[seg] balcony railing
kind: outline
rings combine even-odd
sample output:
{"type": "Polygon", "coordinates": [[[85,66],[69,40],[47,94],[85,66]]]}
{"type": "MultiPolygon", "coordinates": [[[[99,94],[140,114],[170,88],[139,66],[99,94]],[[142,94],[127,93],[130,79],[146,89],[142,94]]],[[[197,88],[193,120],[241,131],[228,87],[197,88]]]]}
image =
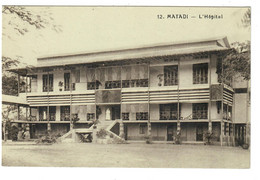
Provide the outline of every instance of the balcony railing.
{"type": "Polygon", "coordinates": [[[148,120],[148,112],[137,112],[136,115],[136,120],[148,120]]]}
{"type": "Polygon", "coordinates": [[[70,113],[61,113],[61,121],[70,121],[70,113]]]}
{"type": "Polygon", "coordinates": [[[178,115],[177,111],[160,111],[160,120],[177,120],[178,115]]]}
{"type": "Polygon", "coordinates": [[[129,113],[122,113],[122,120],[129,120],[129,113]]]}
{"type": "Polygon", "coordinates": [[[192,119],[207,119],[208,117],[208,111],[206,110],[198,110],[192,113],[192,119]]]}
{"type": "MultiPolygon", "coordinates": [[[[56,113],[49,113],[49,121],[55,121],[56,119],[56,113]]],[[[40,114],[39,117],[39,121],[47,121],[47,116],[45,116],[42,114],[40,114]]],[[[35,115],[34,118],[35,119],[36,119],[35,115]]]]}

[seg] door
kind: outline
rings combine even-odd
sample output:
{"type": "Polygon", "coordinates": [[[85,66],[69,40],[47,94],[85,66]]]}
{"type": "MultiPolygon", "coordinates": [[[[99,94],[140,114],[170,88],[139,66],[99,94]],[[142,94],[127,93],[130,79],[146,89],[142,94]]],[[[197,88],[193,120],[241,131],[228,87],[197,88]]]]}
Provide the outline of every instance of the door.
{"type": "Polygon", "coordinates": [[[203,141],[203,126],[202,125],[198,125],[196,129],[196,141],[203,141]]]}
{"type": "Polygon", "coordinates": [[[167,128],[167,141],[173,141],[174,129],[173,125],[168,125],[167,128]]]}
{"type": "Polygon", "coordinates": [[[120,119],[120,105],[118,106],[113,106],[112,109],[112,120],[120,119]]]}
{"type": "Polygon", "coordinates": [[[35,139],[36,138],[35,135],[36,130],[35,125],[36,124],[30,124],[30,135],[31,139],[35,139]]]}

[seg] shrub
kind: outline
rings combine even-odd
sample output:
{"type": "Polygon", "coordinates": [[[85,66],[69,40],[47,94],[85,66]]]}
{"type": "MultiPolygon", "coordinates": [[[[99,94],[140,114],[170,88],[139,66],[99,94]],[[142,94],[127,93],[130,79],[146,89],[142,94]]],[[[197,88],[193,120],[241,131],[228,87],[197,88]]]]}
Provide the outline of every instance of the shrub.
{"type": "Polygon", "coordinates": [[[145,136],[145,137],[146,142],[145,140],[146,144],[151,144],[151,141],[149,136],[145,136]]]}
{"type": "Polygon", "coordinates": [[[38,139],[36,141],[37,144],[52,144],[57,142],[57,137],[53,135],[50,135],[48,132],[47,134],[42,136],[38,139]]]}
{"type": "Polygon", "coordinates": [[[99,132],[98,130],[96,134],[97,138],[101,138],[104,139],[106,137],[107,133],[108,132],[104,129],[100,129],[99,132]]]}
{"type": "Polygon", "coordinates": [[[248,149],[249,148],[249,144],[245,143],[242,145],[243,150],[244,149],[248,149]]]}
{"type": "Polygon", "coordinates": [[[174,137],[174,143],[177,144],[181,144],[181,134],[178,130],[177,133],[174,137]]]}
{"type": "Polygon", "coordinates": [[[212,144],[213,134],[214,133],[207,131],[209,132],[205,133],[204,137],[205,135],[205,143],[203,144],[208,145],[212,144]]]}

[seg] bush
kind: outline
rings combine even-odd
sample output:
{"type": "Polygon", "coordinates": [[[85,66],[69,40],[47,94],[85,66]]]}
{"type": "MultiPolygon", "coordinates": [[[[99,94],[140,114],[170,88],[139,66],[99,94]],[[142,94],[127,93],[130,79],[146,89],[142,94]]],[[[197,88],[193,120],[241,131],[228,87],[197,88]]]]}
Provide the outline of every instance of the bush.
{"type": "Polygon", "coordinates": [[[97,138],[101,138],[104,139],[107,135],[107,131],[104,129],[100,129],[99,132],[98,130],[96,134],[97,138]]]}
{"type": "Polygon", "coordinates": [[[146,144],[151,144],[151,141],[149,136],[145,136],[146,142],[145,140],[146,144]]]}
{"type": "Polygon", "coordinates": [[[174,137],[174,143],[177,144],[181,144],[181,134],[182,133],[178,132],[177,133],[174,137]]]}
{"type": "Polygon", "coordinates": [[[209,145],[213,143],[212,142],[213,137],[214,137],[212,132],[208,132],[206,133],[205,134],[205,145],[209,145]]]}
{"type": "Polygon", "coordinates": [[[244,149],[248,149],[249,148],[249,144],[246,143],[242,145],[243,150],[244,149]]]}
{"type": "Polygon", "coordinates": [[[45,135],[36,140],[36,143],[39,144],[52,144],[57,142],[57,137],[52,135],[46,134],[48,135],[45,135]]]}

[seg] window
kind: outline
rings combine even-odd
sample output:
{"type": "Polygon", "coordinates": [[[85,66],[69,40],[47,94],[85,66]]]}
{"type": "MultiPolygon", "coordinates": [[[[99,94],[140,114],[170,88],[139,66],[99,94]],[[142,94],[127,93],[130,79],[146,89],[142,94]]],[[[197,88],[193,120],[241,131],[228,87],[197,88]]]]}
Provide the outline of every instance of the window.
{"type": "MultiPolygon", "coordinates": [[[[177,120],[178,116],[178,112],[177,114],[178,110],[177,111],[178,107],[178,104],[176,103],[174,104],[161,104],[160,107],[160,120],[177,120]]],[[[180,113],[180,106],[179,108],[179,115],[180,113]]]]}
{"type": "Polygon", "coordinates": [[[43,92],[53,91],[53,74],[46,74],[45,75],[44,74],[42,78],[43,80],[43,92]]]}
{"type": "Polygon", "coordinates": [[[203,63],[201,64],[194,64],[193,67],[193,84],[207,84],[208,82],[208,63],[203,63]]]}
{"type": "Polygon", "coordinates": [[[207,119],[208,115],[208,104],[206,103],[194,103],[196,104],[192,104],[192,115],[193,119],[207,119]]]}
{"type": "Polygon", "coordinates": [[[121,81],[106,81],[105,84],[105,89],[120,88],[121,88],[121,81]]]}
{"type": "Polygon", "coordinates": [[[227,119],[228,115],[227,108],[228,108],[227,104],[223,104],[223,119],[227,119]]]}
{"type": "MultiPolygon", "coordinates": [[[[46,107],[40,107],[39,110],[39,120],[42,121],[47,121],[47,117],[48,107],[44,106],[46,107]]],[[[54,106],[50,106],[49,109],[49,121],[55,121],[56,119],[56,107],[54,106]]]]}
{"type": "Polygon", "coordinates": [[[176,65],[172,66],[164,66],[164,86],[168,86],[177,85],[178,83],[178,66],[176,65]]]}
{"type": "Polygon", "coordinates": [[[70,73],[64,73],[64,90],[66,91],[70,91],[70,73]]]}
{"type": "Polygon", "coordinates": [[[129,120],[129,113],[122,113],[122,120],[129,120]]]}
{"type": "Polygon", "coordinates": [[[228,120],[231,120],[232,118],[232,106],[228,106],[228,120]]]}
{"type": "Polygon", "coordinates": [[[47,107],[39,107],[39,121],[47,121],[47,107]]]}
{"type": "Polygon", "coordinates": [[[146,125],[144,124],[140,124],[139,127],[139,134],[145,134],[146,129],[146,125]]]}
{"type": "Polygon", "coordinates": [[[87,113],[87,121],[90,121],[95,120],[95,113],[87,113]]]}
{"type": "Polygon", "coordinates": [[[49,106],[49,120],[51,121],[55,121],[56,119],[56,107],[55,106],[51,106],[50,108],[49,106]]]}
{"type": "Polygon", "coordinates": [[[136,120],[148,120],[148,112],[137,112],[136,115],[136,120]]]}
{"type": "Polygon", "coordinates": [[[70,121],[70,106],[61,106],[61,121],[70,121]]]}

